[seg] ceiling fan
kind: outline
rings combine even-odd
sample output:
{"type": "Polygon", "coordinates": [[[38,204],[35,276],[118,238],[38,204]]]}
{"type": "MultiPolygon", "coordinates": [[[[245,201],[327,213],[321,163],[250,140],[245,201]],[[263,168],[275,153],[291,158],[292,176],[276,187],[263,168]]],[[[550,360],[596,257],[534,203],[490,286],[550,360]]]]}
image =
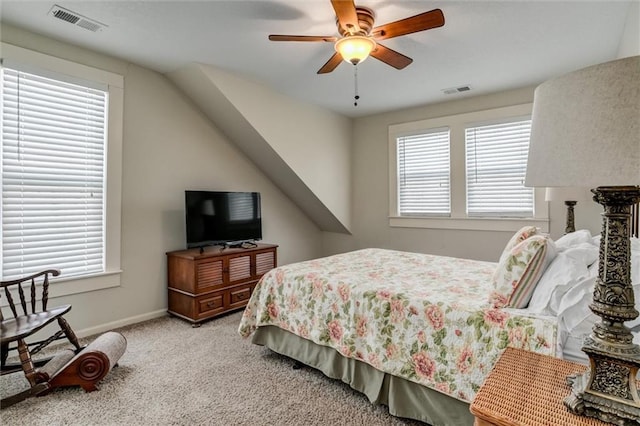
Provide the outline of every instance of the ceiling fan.
{"type": "Polygon", "coordinates": [[[375,14],[371,9],[355,5],[353,0],[330,0],[337,17],[336,22],[340,36],[269,35],[269,40],[276,41],[329,42],[334,42],[336,53],[318,70],[318,74],[323,74],[331,72],[344,60],[355,65],[366,59],[369,55],[397,69],[402,69],[409,65],[413,60],[406,56],[382,45],[378,41],[444,26],[444,15],[440,9],[436,9],[380,26],[374,27],[375,14]]]}

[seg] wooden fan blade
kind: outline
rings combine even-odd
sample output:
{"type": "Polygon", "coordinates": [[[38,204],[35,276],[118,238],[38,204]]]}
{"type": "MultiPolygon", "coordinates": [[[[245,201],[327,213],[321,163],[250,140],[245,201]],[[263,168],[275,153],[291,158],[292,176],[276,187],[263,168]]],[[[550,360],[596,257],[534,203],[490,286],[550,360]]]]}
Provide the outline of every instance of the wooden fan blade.
{"type": "Polygon", "coordinates": [[[337,41],[337,37],[331,36],[315,36],[293,35],[269,35],[269,40],[274,41],[291,41],[314,42],[333,42],[337,41]]]}
{"type": "Polygon", "coordinates": [[[412,63],[412,59],[402,54],[384,46],[378,43],[376,47],[370,54],[371,56],[397,69],[402,69],[412,63]]]}
{"type": "Polygon", "coordinates": [[[332,5],[336,14],[340,26],[347,34],[354,34],[360,32],[359,22],[355,5],[353,0],[331,0],[332,5]]]}
{"type": "Polygon", "coordinates": [[[382,40],[409,34],[443,26],[445,22],[443,12],[439,9],[435,9],[430,11],[390,23],[377,27],[372,30],[372,36],[377,40],[382,40]]]}
{"type": "Polygon", "coordinates": [[[321,74],[328,73],[332,72],[343,60],[341,55],[337,52],[318,70],[317,74],[321,74]]]}

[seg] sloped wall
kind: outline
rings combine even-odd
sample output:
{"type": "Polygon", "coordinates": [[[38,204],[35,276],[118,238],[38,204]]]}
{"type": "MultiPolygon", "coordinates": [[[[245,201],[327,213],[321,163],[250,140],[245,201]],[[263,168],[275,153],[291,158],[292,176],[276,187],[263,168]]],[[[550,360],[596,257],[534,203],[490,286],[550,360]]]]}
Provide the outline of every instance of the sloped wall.
{"type": "Polygon", "coordinates": [[[636,55],[640,55],[640,2],[634,2],[629,5],[629,9],[617,55],[617,58],[622,58],[636,55]]]}
{"type": "Polygon", "coordinates": [[[200,107],[203,112],[218,127],[279,187],[324,231],[348,233],[351,223],[351,120],[327,110],[291,99],[262,85],[236,76],[209,65],[193,63],[169,74],[169,78],[200,107]]]}
{"type": "Polygon", "coordinates": [[[76,332],[87,335],[166,314],[167,298],[166,252],[185,248],[184,189],[258,191],[262,194],[263,237],[265,242],[278,244],[278,264],[285,264],[321,256],[321,231],[300,208],[265,175],[170,81],[163,75],[145,68],[3,24],[2,41],[51,55],[124,75],[124,115],[122,177],[121,286],[51,298],[50,305],[70,304],[74,307],[66,317],[76,332]]]}

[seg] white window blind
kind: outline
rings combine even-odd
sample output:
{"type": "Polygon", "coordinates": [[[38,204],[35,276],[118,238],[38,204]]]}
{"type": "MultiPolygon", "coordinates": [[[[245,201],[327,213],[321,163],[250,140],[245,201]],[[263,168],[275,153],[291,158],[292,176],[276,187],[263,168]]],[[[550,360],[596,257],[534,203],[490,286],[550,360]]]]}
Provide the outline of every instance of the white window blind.
{"type": "Polygon", "coordinates": [[[108,95],[106,90],[100,90],[8,68],[2,68],[2,130],[1,134],[2,172],[0,176],[2,189],[2,280],[28,274],[50,267],[59,268],[64,277],[83,276],[103,272],[105,261],[105,161],[108,95]]]}
{"type": "Polygon", "coordinates": [[[398,178],[398,208],[400,216],[450,216],[450,154],[449,129],[433,129],[428,132],[397,138],[398,178]]]}
{"type": "Polygon", "coordinates": [[[465,134],[466,148],[467,204],[467,215],[472,216],[533,217],[534,210],[534,189],[524,187],[531,123],[529,119],[510,122],[466,128],[465,134]]]}

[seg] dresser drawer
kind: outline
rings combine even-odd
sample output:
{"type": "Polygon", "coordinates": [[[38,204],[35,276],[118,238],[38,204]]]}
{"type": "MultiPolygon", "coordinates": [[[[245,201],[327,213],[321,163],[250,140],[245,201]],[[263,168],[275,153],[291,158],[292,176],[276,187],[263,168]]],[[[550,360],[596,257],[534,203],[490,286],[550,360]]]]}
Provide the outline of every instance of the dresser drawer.
{"type": "Polygon", "coordinates": [[[230,301],[229,308],[236,308],[241,307],[246,305],[251,295],[255,282],[250,284],[245,284],[233,287],[229,291],[230,297],[230,301]]]}
{"type": "Polygon", "coordinates": [[[221,291],[222,292],[218,292],[201,296],[196,299],[197,309],[197,316],[200,318],[205,318],[225,311],[224,298],[225,292],[221,291]]]}

